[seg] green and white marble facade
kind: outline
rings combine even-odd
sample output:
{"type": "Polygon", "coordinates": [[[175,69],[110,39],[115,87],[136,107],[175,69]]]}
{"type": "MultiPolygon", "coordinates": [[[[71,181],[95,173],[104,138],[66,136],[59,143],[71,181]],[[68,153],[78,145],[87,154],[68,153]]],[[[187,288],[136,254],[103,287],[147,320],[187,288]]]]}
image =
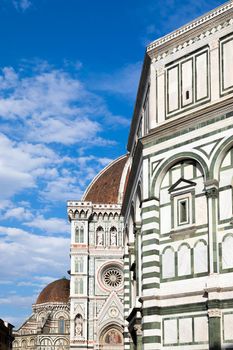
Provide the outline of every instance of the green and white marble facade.
{"type": "Polygon", "coordinates": [[[172,33],[154,42],[148,46],[141,77],[128,144],[132,166],[122,210],[125,222],[125,319],[128,326],[130,337],[124,349],[151,350],[167,349],[188,350],[208,350],[233,349],[233,173],[233,2],[231,1],[172,33]]]}

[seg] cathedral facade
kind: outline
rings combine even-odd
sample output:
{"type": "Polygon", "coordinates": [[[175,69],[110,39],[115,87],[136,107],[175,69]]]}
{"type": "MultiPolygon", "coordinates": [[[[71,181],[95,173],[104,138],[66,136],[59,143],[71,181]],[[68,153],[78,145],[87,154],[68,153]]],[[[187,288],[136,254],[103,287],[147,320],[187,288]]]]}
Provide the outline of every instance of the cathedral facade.
{"type": "Polygon", "coordinates": [[[121,205],[124,192],[128,165],[128,157],[124,156],[116,160],[107,167],[95,178],[87,189],[81,201],[68,201],[68,214],[71,225],[71,282],[70,305],[70,349],[123,350],[124,346],[123,332],[124,328],[123,300],[124,296],[123,256],[124,252],[124,223],[121,214],[121,205]]]}

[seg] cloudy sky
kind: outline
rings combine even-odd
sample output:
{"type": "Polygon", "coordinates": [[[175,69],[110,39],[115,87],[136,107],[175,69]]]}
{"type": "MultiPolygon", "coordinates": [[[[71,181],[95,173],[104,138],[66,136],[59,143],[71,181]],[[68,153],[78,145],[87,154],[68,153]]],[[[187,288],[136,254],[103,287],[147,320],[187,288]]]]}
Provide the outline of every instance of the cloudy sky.
{"type": "Polygon", "coordinates": [[[66,213],[66,200],[71,199],[80,199],[85,188],[98,171],[115,158],[125,153],[128,131],[133,109],[139,76],[146,44],[222,3],[218,0],[72,0],[0,0],[0,190],[0,317],[14,324],[17,328],[23,320],[31,314],[31,306],[41,289],[52,280],[66,276],[69,268],[69,244],[70,236],[66,213]]]}

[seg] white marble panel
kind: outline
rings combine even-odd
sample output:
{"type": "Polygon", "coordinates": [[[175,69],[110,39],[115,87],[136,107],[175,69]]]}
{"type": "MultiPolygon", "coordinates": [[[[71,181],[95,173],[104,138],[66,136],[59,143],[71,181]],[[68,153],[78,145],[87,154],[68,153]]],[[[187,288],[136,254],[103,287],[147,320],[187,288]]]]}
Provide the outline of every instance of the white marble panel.
{"type": "Polygon", "coordinates": [[[182,105],[185,106],[191,103],[192,102],[193,94],[193,76],[192,59],[182,63],[181,67],[182,77],[182,105]]]}
{"type": "Polygon", "coordinates": [[[227,189],[229,190],[220,191],[219,194],[219,202],[220,220],[222,220],[233,217],[232,216],[232,189],[227,189]]]}
{"type": "Polygon", "coordinates": [[[163,253],[162,258],[162,277],[165,278],[170,278],[175,276],[175,256],[174,251],[170,248],[169,248],[163,253]]]}
{"type": "Polygon", "coordinates": [[[178,67],[174,67],[168,71],[168,108],[169,112],[171,112],[178,109],[179,106],[178,101],[179,97],[178,90],[178,67]]]}
{"type": "Polygon", "coordinates": [[[224,89],[228,89],[229,87],[233,86],[233,63],[232,65],[233,59],[233,39],[223,44],[223,87],[224,89]]]}
{"type": "Polygon", "coordinates": [[[188,180],[193,179],[193,165],[186,165],[184,168],[184,178],[188,180]]]}
{"type": "Polygon", "coordinates": [[[207,316],[202,316],[204,317],[195,317],[194,320],[194,341],[197,342],[201,342],[208,341],[208,320],[207,316]]]}
{"type": "Polygon", "coordinates": [[[208,72],[207,61],[207,53],[204,53],[196,57],[196,99],[199,100],[206,97],[208,93],[207,76],[208,72]]]}
{"type": "Polygon", "coordinates": [[[225,238],[225,239],[222,243],[222,268],[225,269],[229,268],[233,268],[233,237],[231,236],[229,236],[225,238]]]}
{"type": "Polygon", "coordinates": [[[171,320],[164,320],[164,344],[176,344],[178,340],[177,327],[177,319],[173,319],[171,320]]]}
{"type": "Polygon", "coordinates": [[[192,318],[182,318],[184,319],[179,319],[179,339],[180,343],[187,343],[192,342],[192,318]]]}
{"type": "Polygon", "coordinates": [[[160,226],[161,234],[169,233],[171,230],[171,205],[170,205],[160,208],[160,226]]]}
{"type": "Polygon", "coordinates": [[[178,254],[178,276],[182,276],[191,274],[191,250],[186,246],[182,246],[179,250],[177,254],[178,254]]]}
{"type": "Polygon", "coordinates": [[[195,274],[200,273],[207,272],[208,268],[208,263],[207,246],[202,242],[198,242],[194,249],[194,272],[195,274]]]}
{"type": "Polygon", "coordinates": [[[232,328],[233,322],[233,314],[226,314],[223,316],[224,330],[224,340],[226,341],[233,340],[233,326],[232,328]]]}
{"type": "MultiPolygon", "coordinates": [[[[195,198],[195,221],[196,225],[202,225],[207,223],[207,203],[206,196],[202,196],[202,197],[195,198]]],[[[202,190],[203,188],[203,183],[202,185],[202,190]]]]}

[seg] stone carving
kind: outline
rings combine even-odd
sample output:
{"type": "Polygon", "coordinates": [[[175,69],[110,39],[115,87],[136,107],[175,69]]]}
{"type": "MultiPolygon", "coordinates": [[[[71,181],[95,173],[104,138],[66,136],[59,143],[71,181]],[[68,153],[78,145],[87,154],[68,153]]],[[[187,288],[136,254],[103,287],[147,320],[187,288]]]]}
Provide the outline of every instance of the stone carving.
{"type": "Polygon", "coordinates": [[[134,329],[136,332],[137,336],[141,336],[142,334],[142,328],[140,324],[136,324],[134,325],[134,329]]]}
{"type": "Polygon", "coordinates": [[[216,317],[221,317],[221,310],[219,309],[210,309],[209,308],[208,313],[209,318],[216,317]]]}
{"type": "Polygon", "coordinates": [[[80,337],[84,336],[83,335],[83,319],[81,315],[79,314],[78,314],[75,319],[75,336],[80,337]]]}
{"type": "Polygon", "coordinates": [[[104,244],[103,239],[103,231],[104,230],[101,229],[97,230],[97,245],[103,245],[104,244]]]}
{"type": "Polygon", "coordinates": [[[113,229],[112,231],[111,229],[110,236],[110,242],[111,246],[116,246],[117,244],[117,233],[115,229],[113,229]]]}
{"type": "Polygon", "coordinates": [[[109,316],[113,318],[115,318],[119,315],[119,311],[118,311],[117,307],[114,306],[110,308],[109,312],[109,316]]]}

